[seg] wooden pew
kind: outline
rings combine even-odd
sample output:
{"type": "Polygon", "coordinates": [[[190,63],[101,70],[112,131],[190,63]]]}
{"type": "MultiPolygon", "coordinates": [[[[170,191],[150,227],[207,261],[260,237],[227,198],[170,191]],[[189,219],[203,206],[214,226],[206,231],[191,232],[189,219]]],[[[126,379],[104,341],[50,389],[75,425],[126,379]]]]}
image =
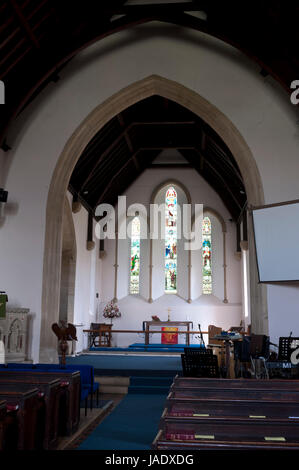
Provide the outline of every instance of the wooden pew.
{"type": "Polygon", "coordinates": [[[59,411],[60,421],[63,425],[60,428],[60,433],[70,435],[76,431],[79,425],[80,415],[80,389],[81,385],[80,376],[80,372],[74,372],[65,370],[49,372],[43,372],[39,370],[6,370],[0,369],[0,377],[5,375],[5,377],[15,377],[17,373],[20,378],[33,377],[37,379],[40,377],[49,381],[59,379],[64,389],[64,393],[61,397],[59,411]]]}
{"type": "Polygon", "coordinates": [[[14,377],[11,377],[11,374],[6,375],[5,373],[0,373],[0,384],[8,383],[15,384],[16,389],[18,389],[18,385],[22,383],[33,386],[39,389],[39,391],[43,392],[46,406],[44,436],[43,449],[49,449],[54,448],[57,442],[58,436],[59,412],[59,405],[62,391],[61,382],[58,378],[50,381],[46,378],[42,377],[36,377],[34,373],[30,376],[22,377],[16,372],[14,377]]]}
{"type": "MultiPolygon", "coordinates": [[[[229,389],[234,390],[236,398],[241,399],[239,408],[231,410],[233,414],[243,410],[252,414],[256,414],[256,410],[259,406],[252,393],[252,390],[269,391],[276,393],[275,402],[284,400],[285,392],[289,398],[289,391],[291,392],[299,390],[299,381],[289,380],[291,381],[282,380],[268,381],[270,380],[238,379],[234,380],[222,379],[187,378],[176,376],[171,390],[184,390],[188,393],[191,389],[194,398],[194,391],[199,398],[204,398],[200,392],[202,389],[209,390],[216,387],[221,390],[225,390],[229,389]],[[244,397],[246,401],[243,401],[244,397]]],[[[230,407],[234,405],[231,399],[225,404],[221,401],[215,401],[215,409],[211,410],[209,403],[203,404],[196,404],[193,399],[189,404],[182,400],[170,400],[173,404],[168,406],[170,414],[179,416],[183,416],[185,411],[187,415],[199,412],[199,408],[204,409],[206,413],[217,413],[221,411],[222,403],[224,408],[222,411],[227,410],[230,415],[230,407]]],[[[274,417],[285,417],[289,416],[292,411],[298,410],[297,405],[293,405],[290,407],[286,407],[284,402],[281,409],[276,407],[280,406],[276,403],[275,408],[269,403],[264,403],[263,407],[271,417],[274,411],[274,417]]],[[[299,416],[298,411],[294,414],[299,416]]],[[[170,398],[175,398],[172,394],[170,398]]]]}
{"type": "Polygon", "coordinates": [[[191,416],[193,417],[178,417],[168,416],[167,411],[165,409],[160,422],[160,427],[165,433],[166,439],[177,438],[185,433],[187,438],[192,435],[197,436],[204,436],[209,435],[212,439],[219,440],[223,440],[227,437],[234,441],[242,440],[249,441],[261,440],[266,437],[280,437],[284,439],[288,442],[298,443],[299,448],[299,417],[296,419],[277,419],[262,417],[217,417],[191,416]]]}
{"type": "Polygon", "coordinates": [[[204,398],[218,400],[216,399],[239,400],[257,400],[298,402],[299,404],[299,389],[288,390],[266,389],[253,389],[247,390],[243,388],[210,388],[202,387],[204,388],[192,387],[176,388],[173,384],[170,389],[173,398],[188,398],[195,399],[197,398],[206,399],[204,398]]]}
{"type": "MultiPolygon", "coordinates": [[[[33,450],[39,447],[40,441],[40,437],[37,433],[38,425],[42,422],[43,418],[44,404],[43,400],[38,389],[30,385],[22,384],[18,384],[17,390],[15,384],[0,384],[0,400],[6,400],[7,402],[8,408],[15,408],[16,412],[18,428],[16,448],[20,450],[33,450]]],[[[11,446],[11,440],[8,445],[11,446]]]]}
{"type": "Polygon", "coordinates": [[[159,430],[152,444],[152,449],[159,450],[226,450],[294,450],[299,450],[299,442],[293,442],[281,441],[273,439],[268,441],[265,440],[265,436],[252,441],[240,440],[232,440],[229,436],[225,436],[222,440],[213,439],[207,434],[202,435],[198,438],[192,439],[193,435],[189,435],[189,439],[180,439],[180,437],[185,435],[177,435],[176,439],[172,438],[170,441],[163,430],[159,430]]]}
{"type": "Polygon", "coordinates": [[[279,449],[294,449],[299,450],[299,382],[293,381],[228,380],[223,379],[187,378],[176,376],[166,401],[166,407],[161,418],[159,431],[152,445],[154,449],[279,449]]]}
{"type": "Polygon", "coordinates": [[[185,377],[175,376],[173,384],[174,388],[212,388],[216,387],[222,389],[257,389],[266,390],[270,389],[277,390],[299,390],[299,380],[268,380],[246,379],[225,379],[203,378],[185,377]]]}
{"type": "Polygon", "coordinates": [[[169,415],[176,416],[192,416],[195,414],[202,414],[212,416],[236,417],[261,416],[265,416],[269,418],[280,418],[299,417],[299,402],[295,402],[274,400],[269,400],[235,399],[218,398],[220,399],[206,398],[174,397],[172,393],[167,396],[166,405],[169,415]]]}
{"type": "Polygon", "coordinates": [[[0,451],[3,450],[4,444],[5,423],[6,417],[6,402],[5,400],[1,400],[0,403],[0,451]]]}

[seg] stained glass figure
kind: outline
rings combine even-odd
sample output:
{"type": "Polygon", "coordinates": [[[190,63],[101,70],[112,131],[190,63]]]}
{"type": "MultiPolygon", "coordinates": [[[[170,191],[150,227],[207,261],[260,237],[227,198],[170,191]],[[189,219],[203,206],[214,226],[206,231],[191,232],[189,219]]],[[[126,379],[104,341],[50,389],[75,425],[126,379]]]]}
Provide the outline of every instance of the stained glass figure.
{"type": "Polygon", "coordinates": [[[211,255],[211,248],[212,250],[211,241],[211,222],[209,217],[203,217],[203,245],[202,249],[203,257],[203,283],[202,290],[203,294],[212,294],[212,278],[211,255]]]}
{"type": "Polygon", "coordinates": [[[135,217],[132,222],[131,227],[131,239],[130,262],[130,294],[139,294],[139,284],[140,262],[140,221],[138,217],[135,217]]]}
{"type": "Polygon", "coordinates": [[[165,293],[177,293],[177,193],[173,187],[169,187],[166,192],[165,203],[165,293]]]}

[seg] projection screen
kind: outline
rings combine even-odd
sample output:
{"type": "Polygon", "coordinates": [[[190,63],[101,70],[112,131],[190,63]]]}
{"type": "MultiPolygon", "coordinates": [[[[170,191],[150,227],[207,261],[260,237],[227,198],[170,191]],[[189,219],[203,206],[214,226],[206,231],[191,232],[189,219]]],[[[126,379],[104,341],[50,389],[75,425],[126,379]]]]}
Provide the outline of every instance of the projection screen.
{"type": "Polygon", "coordinates": [[[279,205],[253,209],[253,217],[255,240],[259,276],[260,282],[272,282],[299,281],[299,201],[292,202],[279,205]]]}

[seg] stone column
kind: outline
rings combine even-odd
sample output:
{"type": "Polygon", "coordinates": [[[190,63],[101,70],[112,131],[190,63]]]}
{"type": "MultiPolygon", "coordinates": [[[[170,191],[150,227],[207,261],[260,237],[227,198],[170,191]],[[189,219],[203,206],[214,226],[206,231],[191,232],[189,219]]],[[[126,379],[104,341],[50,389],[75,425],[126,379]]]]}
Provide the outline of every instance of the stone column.
{"type": "Polygon", "coordinates": [[[224,298],[223,302],[226,303],[228,303],[227,294],[227,273],[226,254],[226,232],[227,231],[223,230],[223,262],[224,280],[224,298]]]}
{"type": "MultiPolygon", "coordinates": [[[[52,324],[59,321],[60,289],[61,268],[63,213],[64,205],[57,205],[58,209],[54,210],[54,207],[47,206],[47,218],[51,212],[52,223],[48,224],[45,236],[45,247],[52,247],[45,250],[44,255],[43,278],[43,296],[42,301],[41,324],[40,345],[39,362],[44,363],[58,363],[57,338],[51,328],[52,324]],[[52,276],[55,272],[55,277],[52,276]]],[[[60,194],[55,194],[55,197],[65,198],[65,193],[61,191],[60,194]]]]}
{"type": "Polygon", "coordinates": [[[152,282],[153,260],[153,240],[151,236],[150,237],[150,244],[149,263],[149,297],[148,301],[149,303],[153,303],[152,292],[152,282]]]}
{"type": "Polygon", "coordinates": [[[191,249],[189,249],[188,254],[188,303],[190,304],[192,303],[191,290],[191,276],[192,262],[191,249]]]}
{"type": "Polygon", "coordinates": [[[118,300],[117,296],[118,286],[118,245],[118,232],[116,232],[115,237],[115,255],[114,274],[114,299],[113,299],[116,303],[118,300]]]}
{"type": "Polygon", "coordinates": [[[249,257],[250,279],[250,297],[251,319],[251,331],[256,334],[268,334],[269,328],[268,321],[267,298],[267,286],[259,283],[257,264],[256,251],[255,247],[252,214],[249,212],[248,219],[248,239],[249,257]]]}

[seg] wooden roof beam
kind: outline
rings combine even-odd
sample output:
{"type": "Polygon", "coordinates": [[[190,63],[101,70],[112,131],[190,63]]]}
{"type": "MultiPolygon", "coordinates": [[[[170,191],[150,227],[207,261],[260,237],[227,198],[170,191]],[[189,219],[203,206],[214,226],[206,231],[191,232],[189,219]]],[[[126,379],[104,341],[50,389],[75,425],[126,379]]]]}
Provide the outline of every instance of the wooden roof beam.
{"type": "MultiPolygon", "coordinates": [[[[127,145],[132,155],[133,161],[137,171],[141,170],[140,169],[140,167],[138,161],[134,152],[133,146],[131,140],[127,131],[125,131],[125,134],[124,134],[127,145]]],[[[120,112],[117,116],[121,128],[124,128],[125,126],[125,125],[123,117],[121,113],[120,112]]]]}
{"type": "MultiPolygon", "coordinates": [[[[198,157],[203,157],[205,158],[205,164],[210,167],[215,174],[219,180],[223,185],[223,186],[229,194],[232,199],[239,209],[240,211],[242,207],[239,202],[222,176],[208,160],[204,156],[203,153],[198,151],[198,149],[194,148],[194,151],[200,156],[198,157]]],[[[194,158],[189,156],[184,156],[189,162],[191,158],[191,163],[193,163],[195,169],[197,169],[201,175],[200,170],[194,158]]]]}
{"type": "Polygon", "coordinates": [[[40,45],[28,22],[16,1],[17,0],[9,0],[10,3],[18,19],[21,24],[21,25],[29,37],[34,46],[38,49],[40,48],[40,45]]]}
{"type": "MultiPolygon", "coordinates": [[[[172,121],[162,122],[145,122],[135,121],[123,128],[122,132],[119,135],[107,148],[101,155],[91,170],[88,176],[85,180],[82,185],[82,189],[84,189],[88,183],[92,178],[95,172],[100,164],[108,155],[113,149],[121,140],[123,138],[125,138],[131,152],[134,152],[133,146],[129,137],[128,132],[131,129],[135,126],[143,125],[145,126],[150,125],[172,125],[170,124],[182,125],[180,124],[192,125],[196,123],[193,121],[181,121],[183,122],[178,121],[170,122],[172,121]],[[129,140],[129,142],[127,141],[126,136],[129,140]]],[[[148,147],[144,149],[154,150],[168,148],[179,148],[174,146],[175,147],[152,147],[154,148],[148,147]]],[[[122,123],[124,124],[123,118],[120,118],[122,123]]],[[[139,166],[139,162],[134,166],[139,166]]],[[[82,155],[84,155],[85,150],[82,155]]],[[[187,147],[188,149],[191,147],[187,147]]],[[[88,152],[87,148],[86,152],[88,152]]]]}

